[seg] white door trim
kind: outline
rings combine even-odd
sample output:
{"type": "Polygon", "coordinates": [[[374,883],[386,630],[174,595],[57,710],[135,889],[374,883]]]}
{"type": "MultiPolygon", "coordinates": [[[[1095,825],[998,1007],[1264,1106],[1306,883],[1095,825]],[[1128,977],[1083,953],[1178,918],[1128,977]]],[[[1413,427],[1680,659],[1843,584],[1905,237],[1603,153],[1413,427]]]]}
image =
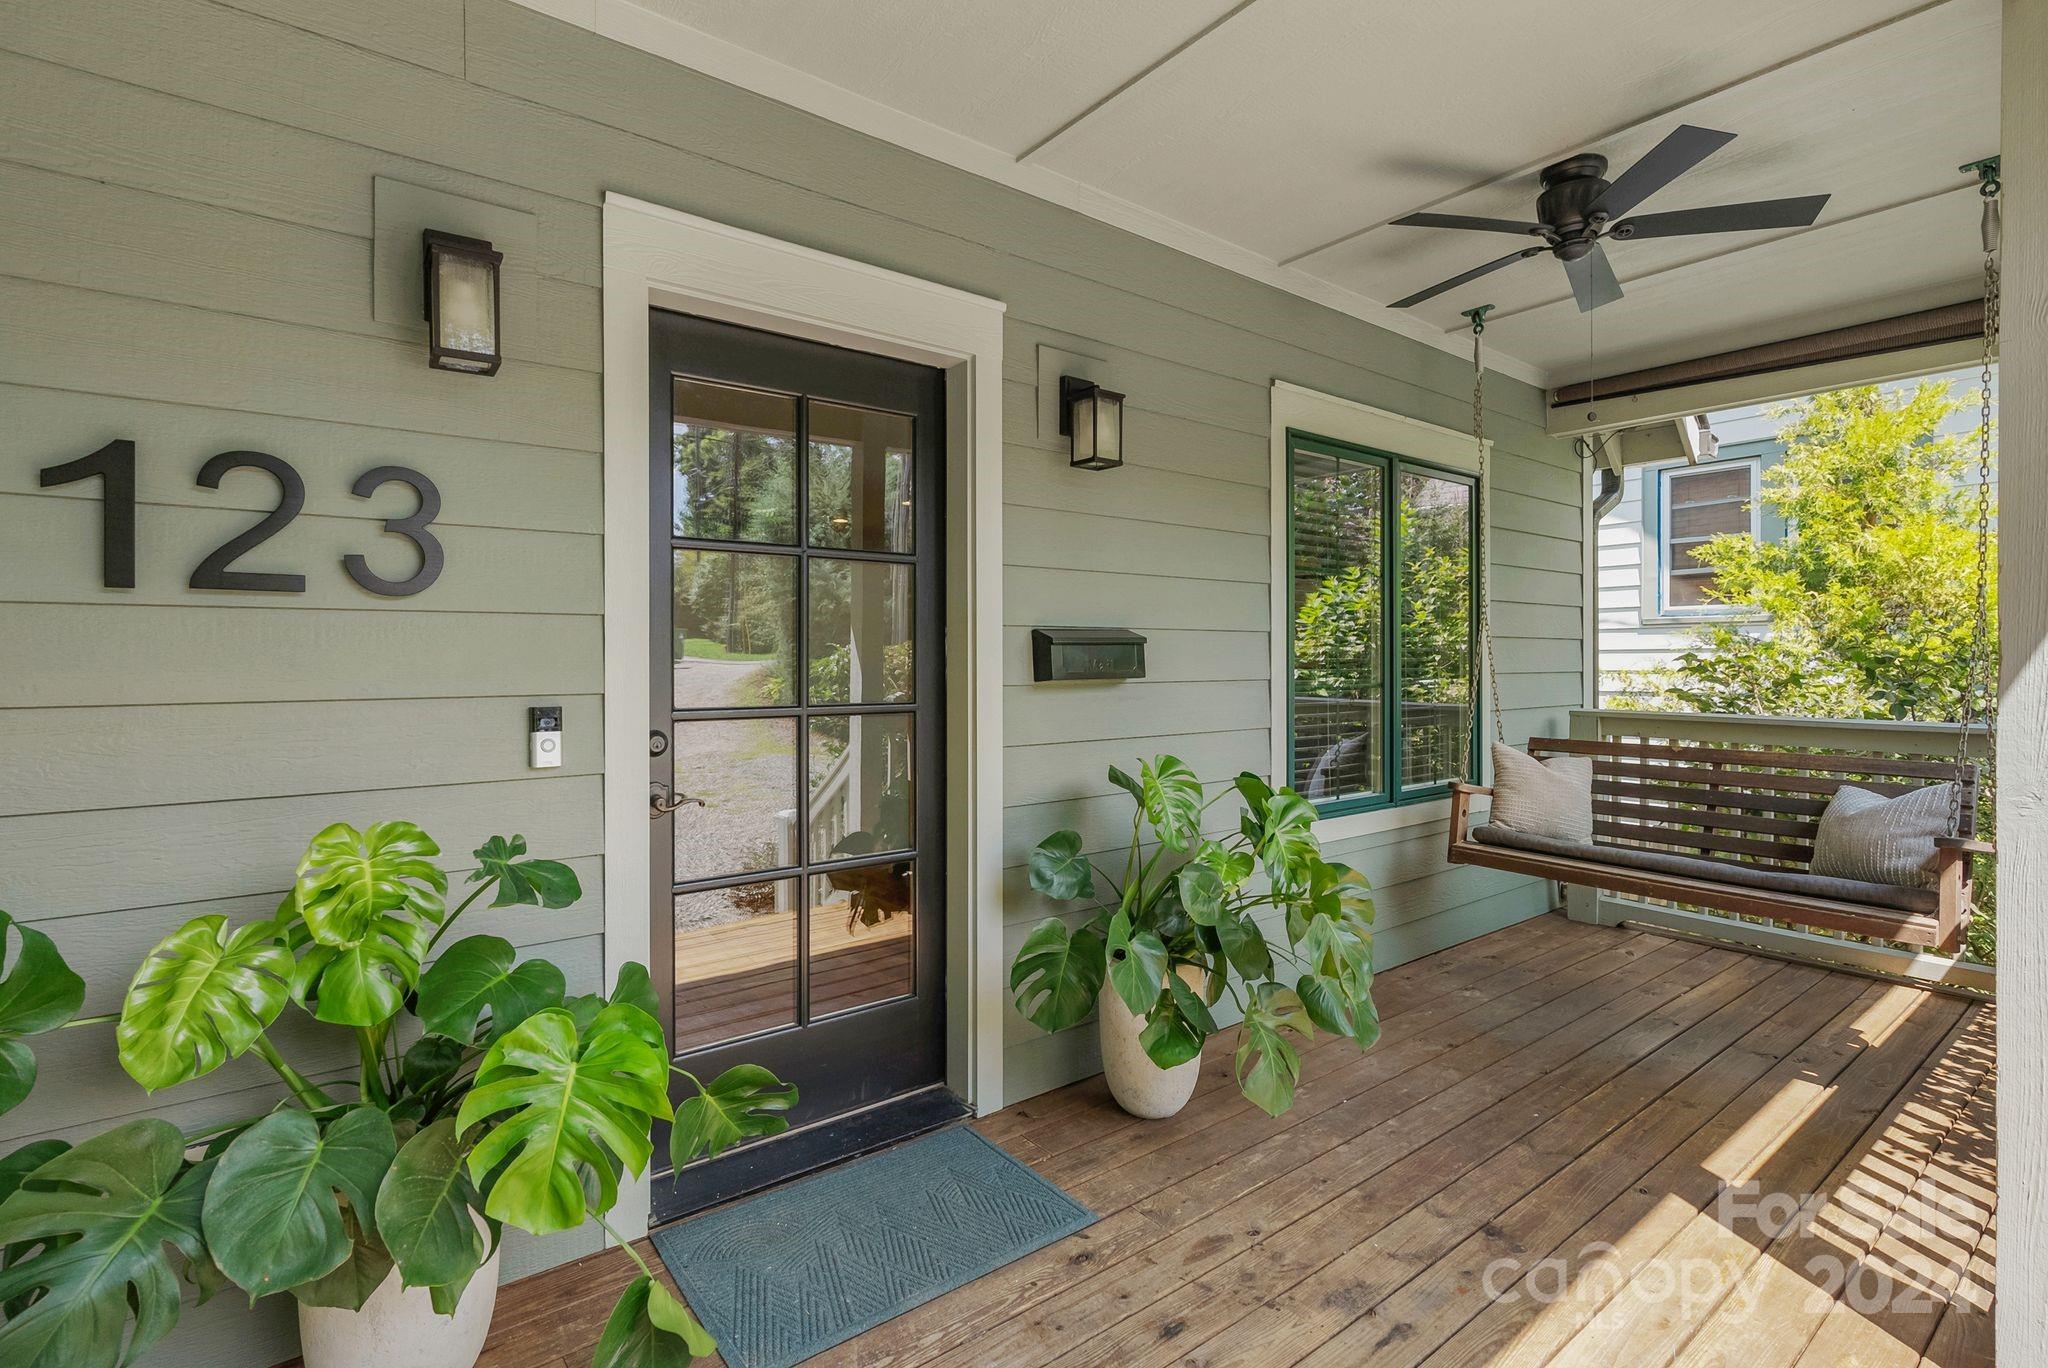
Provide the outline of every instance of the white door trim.
{"type": "MultiPolygon", "coordinates": [[[[605,603],[605,975],[610,984],[626,962],[648,963],[650,949],[647,727],[650,705],[647,434],[650,306],[658,306],[940,367],[946,374],[946,730],[947,810],[946,1081],[983,1115],[1000,1107],[1002,1095],[1002,781],[1001,420],[1003,303],[617,194],[606,194],[603,219],[605,603]]],[[[623,1189],[613,1223],[629,1236],[646,1229],[649,1193],[645,1178],[623,1189]]]]}

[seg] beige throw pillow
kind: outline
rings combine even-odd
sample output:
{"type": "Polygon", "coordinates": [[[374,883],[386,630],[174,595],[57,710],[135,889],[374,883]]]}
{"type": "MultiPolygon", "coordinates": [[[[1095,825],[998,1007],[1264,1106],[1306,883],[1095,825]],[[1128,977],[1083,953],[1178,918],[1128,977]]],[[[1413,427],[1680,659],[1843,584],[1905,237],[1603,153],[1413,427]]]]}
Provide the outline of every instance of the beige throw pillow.
{"type": "Polygon", "coordinates": [[[1493,787],[1490,822],[1528,834],[1590,844],[1594,832],[1591,796],[1592,760],[1587,756],[1555,756],[1541,761],[1499,741],[1492,745],[1493,787]]]}
{"type": "Polygon", "coordinates": [[[1928,785],[1892,799],[1849,784],[1840,788],[1824,810],[1819,821],[1810,868],[1813,874],[1864,882],[1926,888],[1936,887],[1937,879],[1930,866],[1936,851],[1935,838],[1949,834],[1949,809],[1955,784],[1928,785]]]}

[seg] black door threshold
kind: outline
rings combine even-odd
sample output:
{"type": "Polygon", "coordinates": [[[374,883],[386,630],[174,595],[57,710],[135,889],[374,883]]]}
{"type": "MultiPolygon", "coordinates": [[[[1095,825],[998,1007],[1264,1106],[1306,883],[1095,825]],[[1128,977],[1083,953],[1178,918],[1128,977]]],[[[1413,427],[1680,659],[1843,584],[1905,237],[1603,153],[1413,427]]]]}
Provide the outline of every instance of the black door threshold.
{"type": "Polygon", "coordinates": [[[675,1221],[800,1176],[944,1127],[972,1113],[962,1100],[940,1085],[911,1093],[762,1142],[757,1142],[655,1179],[653,1202],[656,1224],[675,1221]]]}

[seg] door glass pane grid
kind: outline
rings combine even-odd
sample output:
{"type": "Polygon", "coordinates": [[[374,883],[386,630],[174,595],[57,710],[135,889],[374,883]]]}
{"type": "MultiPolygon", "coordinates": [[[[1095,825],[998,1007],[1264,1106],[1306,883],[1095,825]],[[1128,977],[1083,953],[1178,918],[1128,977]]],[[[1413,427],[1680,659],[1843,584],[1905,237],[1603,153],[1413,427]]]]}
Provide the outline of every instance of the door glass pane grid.
{"type": "MultiPolygon", "coordinates": [[[[754,460],[723,504],[699,490],[700,511],[686,524],[680,502],[672,534],[676,687],[671,709],[676,790],[708,801],[676,812],[677,1051],[694,1050],[915,994],[915,670],[913,421],[910,416],[743,390],[758,427],[784,397],[793,413],[794,494],[786,521],[777,506],[783,433],[772,433],[774,461],[754,460]],[[800,546],[771,543],[800,522],[807,532],[800,546]],[[749,991],[761,998],[743,1009],[732,999],[749,991]],[[741,512],[719,522],[726,504],[741,512]]],[[[702,398],[678,377],[676,431],[698,440],[712,422],[686,422],[682,403],[702,398]]],[[[725,450],[757,457],[758,448],[728,441],[725,450]]]]}

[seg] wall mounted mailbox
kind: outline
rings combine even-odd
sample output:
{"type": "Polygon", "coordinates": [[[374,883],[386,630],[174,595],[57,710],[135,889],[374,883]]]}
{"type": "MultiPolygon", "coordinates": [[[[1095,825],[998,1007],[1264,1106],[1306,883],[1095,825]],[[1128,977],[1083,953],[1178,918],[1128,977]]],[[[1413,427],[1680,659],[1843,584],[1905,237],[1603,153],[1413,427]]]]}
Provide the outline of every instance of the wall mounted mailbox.
{"type": "Polygon", "coordinates": [[[1042,627],[1031,630],[1034,681],[1112,680],[1145,678],[1145,637],[1127,629],[1110,627],[1042,627]]]}

